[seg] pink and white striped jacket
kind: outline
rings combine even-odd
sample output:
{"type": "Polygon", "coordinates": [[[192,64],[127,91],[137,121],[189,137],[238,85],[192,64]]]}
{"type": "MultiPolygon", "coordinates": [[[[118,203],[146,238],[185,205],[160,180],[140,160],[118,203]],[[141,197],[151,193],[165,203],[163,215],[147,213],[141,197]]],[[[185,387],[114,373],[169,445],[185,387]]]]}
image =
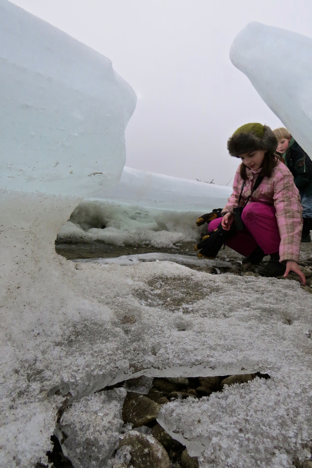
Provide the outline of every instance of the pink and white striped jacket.
{"type": "MultiPolygon", "coordinates": [[[[279,251],[280,257],[280,261],[290,260],[299,261],[302,224],[302,209],[299,192],[294,183],[293,176],[284,163],[279,160],[277,165],[273,170],[271,177],[265,177],[259,186],[252,195],[248,203],[258,202],[273,206],[275,207],[278,227],[281,239],[279,251]]],[[[233,208],[238,206],[238,201],[243,181],[240,175],[240,168],[238,168],[234,179],[233,188],[233,192],[222,212],[233,212],[233,208]]],[[[245,183],[240,206],[244,206],[248,197],[251,193],[253,187],[258,175],[247,168],[246,171],[248,179],[245,183]]]]}

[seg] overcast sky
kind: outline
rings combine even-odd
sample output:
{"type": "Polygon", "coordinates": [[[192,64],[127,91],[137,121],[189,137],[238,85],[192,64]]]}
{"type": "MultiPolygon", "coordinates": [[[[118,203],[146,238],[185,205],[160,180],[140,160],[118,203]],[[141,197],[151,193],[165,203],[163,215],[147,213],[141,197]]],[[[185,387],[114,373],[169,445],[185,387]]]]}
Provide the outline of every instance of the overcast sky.
{"type": "Polygon", "coordinates": [[[15,4],[50,23],[111,59],[115,70],[133,87],[138,97],[137,107],[128,127],[126,135],[127,149],[127,166],[143,170],[192,179],[196,178],[224,185],[230,181],[239,161],[229,156],[226,147],[227,139],[237,127],[248,122],[259,121],[275,128],[282,124],[261,99],[246,77],[233,66],[229,59],[229,51],[232,41],[240,30],[252,20],[290,30],[312,37],[312,0],[46,0],[13,0],[15,4]]]}

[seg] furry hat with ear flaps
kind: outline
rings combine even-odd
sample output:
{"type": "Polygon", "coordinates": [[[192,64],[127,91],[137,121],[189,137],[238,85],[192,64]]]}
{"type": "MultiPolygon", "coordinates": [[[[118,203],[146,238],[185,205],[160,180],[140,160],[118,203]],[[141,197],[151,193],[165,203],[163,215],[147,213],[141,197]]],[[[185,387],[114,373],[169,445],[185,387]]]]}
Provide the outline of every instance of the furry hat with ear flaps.
{"type": "Polygon", "coordinates": [[[241,154],[248,153],[259,150],[265,150],[274,155],[278,145],[278,141],[273,132],[268,126],[257,123],[250,123],[239,127],[229,139],[227,145],[228,151],[232,156],[239,157],[241,154]]]}

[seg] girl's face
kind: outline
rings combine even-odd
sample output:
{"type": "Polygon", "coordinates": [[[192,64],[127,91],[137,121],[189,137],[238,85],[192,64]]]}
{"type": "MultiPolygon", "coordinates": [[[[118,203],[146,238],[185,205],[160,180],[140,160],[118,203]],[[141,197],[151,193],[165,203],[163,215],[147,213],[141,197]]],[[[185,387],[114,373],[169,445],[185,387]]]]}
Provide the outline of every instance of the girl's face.
{"type": "Polygon", "coordinates": [[[248,167],[249,169],[254,170],[260,169],[262,166],[265,155],[267,151],[263,150],[257,150],[252,152],[248,153],[241,154],[240,157],[244,165],[248,167]]]}
{"type": "Polygon", "coordinates": [[[290,140],[285,138],[284,138],[280,140],[277,147],[277,152],[281,153],[282,155],[288,149],[290,140]]]}

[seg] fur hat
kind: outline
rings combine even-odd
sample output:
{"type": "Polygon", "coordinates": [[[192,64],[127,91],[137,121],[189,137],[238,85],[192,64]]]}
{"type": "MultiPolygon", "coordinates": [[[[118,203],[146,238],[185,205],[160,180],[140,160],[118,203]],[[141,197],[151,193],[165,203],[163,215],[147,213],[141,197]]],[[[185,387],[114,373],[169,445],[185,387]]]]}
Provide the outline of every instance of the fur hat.
{"type": "Polygon", "coordinates": [[[273,154],[274,154],[278,145],[278,141],[272,130],[268,126],[257,123],[248,123],[238,128],[229,139],[227,145],[228,151],[232,156],[239,157],[241,154],[248,153],[258,150],[265,150],[273,154]]]}

